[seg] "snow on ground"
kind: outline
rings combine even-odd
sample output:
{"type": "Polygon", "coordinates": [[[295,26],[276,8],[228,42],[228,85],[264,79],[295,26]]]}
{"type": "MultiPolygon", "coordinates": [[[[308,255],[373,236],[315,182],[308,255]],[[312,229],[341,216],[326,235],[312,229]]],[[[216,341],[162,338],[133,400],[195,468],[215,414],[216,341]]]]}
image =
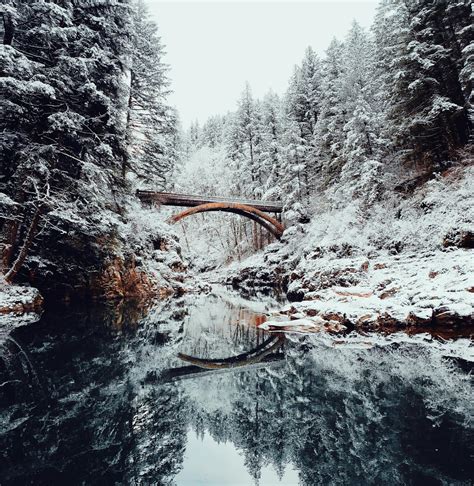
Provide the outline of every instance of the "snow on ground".
{"type": "Polygon", "coordinates": [[[320,258],[309,263],[304,259],[291,275],[295,280],[289,284],[290,291],[304,293],[304,301],[286,305],[281,311],[296,320],[317,318],[314,327],[320,326],[320,317],[330,323],[344,322],[364,328],[395,327],[402,323],[406,325],[461,324],[474,324],[474,261],[471,250],[453,249],[447,252],[407,253],[395,256],[387,254],[368,259],[362,257],[334,259],[320,258]]]}
{"type": "Polygon", "coordinates": [[[35,322],[40,318],[39,313],[43,299],[37,289],[29,287],[25,287],[5,284],[0,282],[0,346],[12,330],[17,327],[35,322]]]}
{"type": "Polygon", "coordinates": [[[369,209],[359,202],[340,204],[328,202],[333,195],[325,195],[315,207],[311,223],[289,226],[282,239],[282,244],[273,244],[257,255],[228,269],[227,283],[240,287],[280,286],[287,289],[290,300],[299,301],[285,307],[282,312],[301,322],[293,324],[294,328],[308,328],[308,319],[313,319],[313,329],[321,326],[320,317],[328,324],[342,323],[368,329],[407,326],[444,325],[448,327],[458,324],[474,325],[474,252],[473,246],[474,223],[474,166],[454,169],[423,185],[411,196],[390,195],[369,209]]]}
{"type": "Polygon", "coordinates": [[[0,282],[0,314],[4,314],[12,312],[22,313],[25,312],[38,310],[42,303],[42,297],[37,289],[30,287],[11,285],[0,282]]]}

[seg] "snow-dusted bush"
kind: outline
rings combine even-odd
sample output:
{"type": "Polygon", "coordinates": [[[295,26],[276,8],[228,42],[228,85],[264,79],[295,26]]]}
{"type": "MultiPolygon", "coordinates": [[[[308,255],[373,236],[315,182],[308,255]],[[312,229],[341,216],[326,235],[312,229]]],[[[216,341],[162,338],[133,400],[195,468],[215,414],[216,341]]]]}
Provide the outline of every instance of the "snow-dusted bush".
{"type": "MultiPolygon", "coordinates": [[[[435,178],[419,188],[409,197],[386,191],[379,201],[367,206],[364,199],[351,198],[344,200],[341,196],[339,187],[326,191],[312,208],[312,220],[307,230],[305,244],[313,247],[318,246],[327,248],[349,246],[355,250],[366,252],[382,249],[432,249],[442,247],[444,238],[451,232],[472,231],[474,226],[474,166],[454,168],[435,178]]],[[[357,180],[353,187],[359,185],[357,180]]]]}

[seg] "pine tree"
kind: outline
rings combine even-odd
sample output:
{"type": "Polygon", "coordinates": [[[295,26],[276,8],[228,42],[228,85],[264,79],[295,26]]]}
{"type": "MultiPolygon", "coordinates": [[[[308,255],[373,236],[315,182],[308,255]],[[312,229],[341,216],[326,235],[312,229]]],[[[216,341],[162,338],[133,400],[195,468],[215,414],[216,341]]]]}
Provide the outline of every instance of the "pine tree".
{"type": "Polygon", "coordinates": [[[235,165],[236,175],[239,179],[237,191],[239,196],[254,196],[255,190],[261,186],[260,156],[259,147],[261,140],[261,123],[260,108],[258,104],[254,101],[249,84],[247,83],[238,103],[238,108],[231,120],[227,137],[229,152],[229,157],[234,161],[235,165]]]}
{"type": "MultiPolygon", "coordinates": [[[[128,30],[130,25],[130,9],[127,1],[106,1],[98,3],[45,2],[36,1],[28,3],[16,2],[16,17],[22,26],[9,35],[0,55],[3,76],[0,80],[1,99],[6,113],[1,122],[2,189],[17,205],[16,221],[7,221],[3,227],[4,265],[16,273],[34,244],[33,234],[42,228],[42,245],[35,248],[35,253],[50,264],[47,272],[58,273],[63,252],[70,252],[73,244],[89,245],[91,238],[109,234],[112,241],[115,237],[121,202],[120,168],[125,153],[126,113],[123,94],[124,61],[129,54],[128,30]]],[[[33,274],[42,264],[38,258],[29,268],[33,274]]],[[[88,256],[85,251],[75,257],[75,263],[88,256]]],[[[74,279],[81,278],[77,273],[57,280],[74,279]]],[[[68,272],[76,268],[71,257],[68,272]]],[[[94,265],[97,261],[90,259],[87,264],[94,265]]]]}
{"type": "Polygon", "coordinates": [[[283,116],[281,102],[278,96],[274,92],[270,92],[263,98],[262,109],[262,138],[261,159],[262,171],[265,179],[264,184],[266,195],[269,199],[280,199],[283,189],[283,171],[282,162],[283,150],[282,146],[283,128],[283,116]]]}
{"type": "Polygon", "coordinates": [[[344,126],[346,122],[346,114],[342,89],[343,69],[343,44],[334,38],[326,51],[326,56],[322,64],[322,89],[321,112],[315,128],[315,141],[317,148],[317,155],[320,160],[322,172],[322,181],[323,187],[337,176],[343,164],[342,153],[342,148],[344,141],[344,126]]]}
{"type": "Polygon", "coordinates": [[[315,126],[320,110],[321,86],[321,78],[320,63],[318,58],[310,46],[306,51],[301,65],[297,70],[292,80],[293,85],[289,92],[288,107],[288,114],[300,125],[301,135],[304,140],[311,144],[315,126]]]}
{"type": "Polygon", "coordinates": [[[345,189],[341,192],[344,194],[343,204],[349,198],[362,198],[366,204],[371,204],[378,195],[382,169],[380,148],[381,144],[381,129],[382,121],[379,113],[382,108],[377,102],[377,78],[375,77],[374,46],[367,33],[355,21],[345,41],[343,60],[344,64],[341,83],[344,111],[347,120],[343,127],[344,139],[341,151],[342,166],[340,186],[345,189]]]}
{"type": "Polygon", "coordinates": [[[449,16],[451,2],[444,1],[434,2],[427,0],[421,0],[413,3],[400,2],[382,3],[379,18],[385,18],[384,24],[389,30],[389,34],[380,30],[378,40],[386,54],[385,58],[389,60],[384,77],[385,88],[389,94],[389,118],[394,128],[392,135],[403,159],[414,167],[418,166],[433,171],[444,167],[449,160],[455,157],[457,149],[467,143],[471,128],[468,113],[469,108],[465,90],[461,81],[462,66],[467,62],[460,48],[454,27],[457,16],[449,16]]]}
{"type": "Polygon", "coordinates": [[[168,185],[179,155],[178,119],[176,111],[167,105],[166,98],[169,93],[169,81],[167,77],[168,66],[163,62],[164,48],[159,37],[157,25],[149,19],[148,11],[143,1],[139,0],[134,9],[132,32],[132,50],[130,60],[130,89],[128,97],[127,131],[128,141],[128,156],[124,163],[123,176],[128,169],[136,174],[141,182],[158,189],[163,189],[168,185]]]}
{"type": "Polygon", "coordinates": [[[287,114],[290,119],[297,124],[299,130],[300,144],[298,152],[303,154],[301,163],[303,164],[300,171],[302,189],[301,193],[305,198],[309,197],[312,177],[316,174],[316,156],[314,134],[315,128],[321,109],[321,68],[319,59],[310,46],[305,53],[301,66],[296,68],[287,93],[287,114]]]}
{"type": "MultiPolygon", "coordinates": [[[[249,83],[247,83],[240,99],[237,114],[237,118],[238,128],[243,145],[243,149],[246,153],[246,162],[243,167],[244,171],[244,177],[251,182],[251,185],[254,186],[255,180],[255,166],[256,158],[255,154],[256,136],[257,127],[256,126],[256,110],[249,83]]],[[[246,190],[251,192],[253,188],[246,185],[246,190]]]]}
{"type": "Polygon", "coordinates": [[[449,3],[446,8],[446,16],[443,18],[453,51],[455,53],[457,66],[465,100],[467,113],[469,117],[471,144],[474,122],[474,93],[473,89],[474,85],[474,13],[470,2],[459,2],[449,3]]]}
{"type": "Polygon", "coordinates": [[[216,115],[218,116],[213,116],[208,119],[203,126],[202,130],[201,139],[202,143],[212,148],[216,148],[221,145],[224,141],[226,119],[222,116],[216,115]]]}
{"type": "Polygon", "coordinates": [[[305,144],[302,140],[301,135],[300,128],[297,122],[288,117],[284,119],[283,152],[284,161],[283,166],[283,184],[287,195],[289,203],[300,202],[304,199],[307,190],[305,173],[307,169],[306,160],[307,153],[305,144]]]}

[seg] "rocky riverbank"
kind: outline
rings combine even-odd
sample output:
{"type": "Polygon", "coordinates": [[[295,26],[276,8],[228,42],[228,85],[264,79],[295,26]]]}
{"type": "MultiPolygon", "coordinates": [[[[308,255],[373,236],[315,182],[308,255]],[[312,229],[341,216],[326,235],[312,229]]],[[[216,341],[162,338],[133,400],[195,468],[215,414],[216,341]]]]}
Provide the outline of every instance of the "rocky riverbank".
{"type": "Polygon", "coordinates": [[[260,289],[265,290],[281,289],[293,303],[281,311],[292,321],[305,320],[292,325],[313,328],[326,325],[335,329],[342,326],[368,330],[432,327],[456,328],[474,326],[474,222],[473,218],[474,196],[473,186],[474,168],[469,166],[461,169],[454,169],[419,187],[413,194],[391,196],[369,208],[353,205],[336,208],[322,199],[318,207],[313,208],[315,215],[309,224],[293,224],[286,230],[281,242],[270,245],[262,252],[243,262],[232,266],[217,277],[240,290],[260,289]]]}
{"type": "MultiPolygon", "coordinates": [[[[245,265],[234,269],[227,282],[237,287],[284,288],[292,303],[282,309],[282,314],[288,316],[288,320],[295,321],[292,325],[311,329],[326,325],[334,329],[345,327],[367,330],[380,330],[416,327],[455,327],[474,326],[474,260],[472,250],[453,248],[447,250],[421,253],[413,252],[396,255],[381,253],[374,255],[343,256],[310,254],[293,263],[291,270],[281,262],[276,264],[279,252],[263,254],[259,262],[253,257],[250,267],[245,265]]],[[[268,322],[266,326],[290,326],[289,322],[282,324],[279,317],[280,324],[268,322]]]]}
{"type": "Polygon", "coordinates": [[[37,289],[30,287],[12,285],[0,284],[0,314],[16,313],[19,314],[27,312],[36,312],[40,311],[43,303],[43,298],[37,289]]]}

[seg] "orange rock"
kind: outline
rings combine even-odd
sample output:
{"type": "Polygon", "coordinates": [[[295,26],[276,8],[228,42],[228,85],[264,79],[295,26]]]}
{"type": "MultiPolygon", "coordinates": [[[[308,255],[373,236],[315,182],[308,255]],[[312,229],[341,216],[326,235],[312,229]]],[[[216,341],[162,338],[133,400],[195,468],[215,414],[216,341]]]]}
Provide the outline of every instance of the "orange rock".
{"type": "Polygon", "coordinates": [[[106,265],[100,274],[93,277],[90,283],[90,289],[93,297],[98,298],[113,299],[126,297],[141,298],[162,294],[164,288],[159,288],[156,284],[156,282],[150,275],[136,267],[135,260],[131,259],[126,262],[121,258],[117,257],[106,265]]]}
{"type": "Polygon", "coordinates": [[[14,303],[1,307],[0,308],[0,314],[4,314],[11,313],[20,314],[30,312],[36,312],[41,310],[43,302],[42,296],[38,294],[31,302],[24,303],[20,302],[14,303]]]}
{"type": "Polygon", "coordinates": [[[374,320],[374,315],[370,314],[366,314],[358,318],[357,323],[357,325],[363,325],[374,320]]]}
{"type": "Polygon", "coordinates": [[[259,326],[265,322],[266,322],[267,318],[266,316],[262,314],[263,315],[258,315],[254,316],[253,320],[255,325],[258,327],[259,326]]]}
{"type": "Polygon", "coordinates": [[[423,325],[424,326],[432,324],[432,317],[425,318],[418,316],[410,311],[406,319],[406,323],[409,325],[419,326],[423,325]]]}
{"type": "Polygon", "coordinates": [[[345,321],[345,317],[343,314],[335,313],[327,313],[322,316],[322,317],[327,320],[334,321],[341,323],[342,323],[345,321]]]}
{"type": "Polygon", "coordinates": [[[460,248],[474,248],[474,232],[467,230],[468,231],[460,230],[454,230],[445,236],[443,243],[443,247],[450,247],[452,246],[460,248]]]}
{"type": "Polygon", "coordinates": [[[433,310],[433,322],[438,326],[452,327],[458,325],[472,325],[474,320],[472,315],[470,316],[464,316],[460,315],[456,312],[448,307],[443,306],[433,310]]]}
{"type": "Polygon", "coordinates": [[[384,328],[399,328],[400,326],[400,322],[389,314],[385,312],[386,313],[379,314],[377,317],[376,321],[378,326],[383,329],[384,328]]]}

